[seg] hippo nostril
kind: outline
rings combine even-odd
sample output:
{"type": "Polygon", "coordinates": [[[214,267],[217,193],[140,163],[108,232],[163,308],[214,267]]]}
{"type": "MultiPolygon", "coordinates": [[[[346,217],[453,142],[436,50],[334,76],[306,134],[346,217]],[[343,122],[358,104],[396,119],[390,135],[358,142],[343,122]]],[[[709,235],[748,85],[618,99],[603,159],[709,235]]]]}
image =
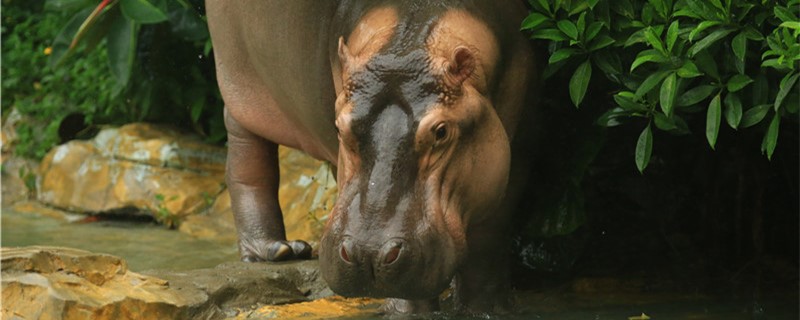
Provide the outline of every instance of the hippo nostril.
{"type": "Polygon", "coordinates": [[[390,264],[396,261],[399,256],[402,247],[402,243],[397,241],[393,241],[388,244],[389,248],[386,252],[384,260],[384,264],[390,264]]]}
{"type": "Polygon", "coordinates": [[[340,251],[340,255],[343,261],[350,263],[351,261],[346,249],[344,245],[342,245],[340,251]]]}
{"type": "Polygon", "coordinates": [[[352,263],[352,260],[354,252],[353,243],[351,239],[349,237],[345,236],[341,244],[339,253],[342,260],[347,263],[352,263]]]}

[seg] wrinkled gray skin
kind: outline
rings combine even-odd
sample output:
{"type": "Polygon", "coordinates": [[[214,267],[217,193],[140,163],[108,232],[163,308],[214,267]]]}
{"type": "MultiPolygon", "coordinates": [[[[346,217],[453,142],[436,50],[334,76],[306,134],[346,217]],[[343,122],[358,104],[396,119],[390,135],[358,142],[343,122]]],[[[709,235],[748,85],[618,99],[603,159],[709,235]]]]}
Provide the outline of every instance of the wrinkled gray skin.
{"type": "Polygon", "coordinates": [[[302,240],[287,241],[277,196],[278,184],[277,144],[293,147],[336,165],[339,196],[320,244],[321,274],[335,292],[347,296],[388,297],[384,310],[391,313],[417,313],[438,310],[438,295],[453,283],[457,307],[468,312],[493,312],[506,308],[508,237],[508,221],[531,160],[525,157],[528,99],[533,78],[533,55],[528,41],[517,31],[526,10],[522,2],[510,1],[245,1],[206,1],[221,93],[225,102],[225,121],[228,132],[227,178],[238,232],[241,257],[245,261],[274,261],[309,258],[311,248],[302,240]],[[459,9],[485,24],[496,39],[497,57],[485,62],[490,55],[473,50],[483,44],[467,42],[432,53],[429,48],[431,31],[446,12],[459,9]],[[357,25],[369,11],[379,7],[390,7],[397,16],[396,26],[385,44],[362,60],[346,46],[357,25]],[[439,69],[437,57],[446,62],[439,69]]]}

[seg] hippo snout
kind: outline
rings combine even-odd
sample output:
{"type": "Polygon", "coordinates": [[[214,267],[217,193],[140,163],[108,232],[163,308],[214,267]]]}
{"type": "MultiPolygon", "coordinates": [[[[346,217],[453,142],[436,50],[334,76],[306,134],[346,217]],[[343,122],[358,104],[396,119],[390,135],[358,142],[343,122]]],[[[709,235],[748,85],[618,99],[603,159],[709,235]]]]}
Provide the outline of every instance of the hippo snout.
{"type": "Polygon", "coordinates": [[[380,272],[393,269],[398,267],[393,265],[402,265],[404,260],[410,260],[412,257],[412,250],[404,239],[394,238],[385,242],[378,251],[374,252],[362,249],[356,247],[352,238],[346,237],[342,243],[339,251],[341,259],[347,264],[353,265],[362,263],[371,264],[372,269],[380,272]]]}
{"type": "Polygon", "coordinates": [[[449,285],[450,279],[436,272],[439,268],[428,263],[421,244],[417,239],[400,237],[394,237],[375,240],[359,239],[349,234],[334,239],[324,239],[320,254],[322,275],[333,291],[344,296],[358,296],[389,297],[409,299],[426,299],[437,295],[449,285]]]}

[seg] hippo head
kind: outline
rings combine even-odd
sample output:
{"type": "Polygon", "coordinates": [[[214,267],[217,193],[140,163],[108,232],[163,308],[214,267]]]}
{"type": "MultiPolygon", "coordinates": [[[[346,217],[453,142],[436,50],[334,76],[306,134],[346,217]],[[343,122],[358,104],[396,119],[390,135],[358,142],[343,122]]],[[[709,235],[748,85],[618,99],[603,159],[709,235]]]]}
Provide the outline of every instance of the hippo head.
{"type": "Polygon", "coordinates": [[[341,87],[336,102],[336,123],[339,139],[337,179],[339,194],[320,244],[321,273],[333,291],[344,296],[363,296],[426,299],[434,297],[446,289],[468,252],[467,234],[470,225],[487,222],[503,197],[509,173],[510,149],[507,135],[480,81],[483,76],[474,48],[459,45],[445,50],[432,50],[429,46],[375,50],[365,49],[352,53],[341,38],[338,52],[342,70],[341,87]]]}

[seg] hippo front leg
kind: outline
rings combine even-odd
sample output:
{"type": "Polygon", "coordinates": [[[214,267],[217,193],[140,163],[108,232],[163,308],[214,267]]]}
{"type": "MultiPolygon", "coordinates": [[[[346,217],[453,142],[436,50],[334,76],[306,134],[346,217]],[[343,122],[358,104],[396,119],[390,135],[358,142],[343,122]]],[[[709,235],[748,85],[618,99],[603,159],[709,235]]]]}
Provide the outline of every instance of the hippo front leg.
{"type": "Polygon", "coordinates": [[[455,307],[460,312],[471,314],[504,313],[510,309],[509,288],[509,250],[510,240],[505,235],[505,226],[483,224],[470,230],[467,241],[469,248],[465,264],[456,275],[455,298],[455,307]]]}
{"type": "Polygon", "coordinates": [[[231,202],[238,234],[241,260],[249,262],[264,261],[278,261],[294,259],[309,259],[311,254],[311,247],[305,241],[286,241],[286,237],[281,208],[278,201],[279,171],[277,151],[277,144],[257,136],[243,127],[225,110],[225,123],[228,134],[228,148],[226,168],[226,180],[231,197],[231,202]]]}

